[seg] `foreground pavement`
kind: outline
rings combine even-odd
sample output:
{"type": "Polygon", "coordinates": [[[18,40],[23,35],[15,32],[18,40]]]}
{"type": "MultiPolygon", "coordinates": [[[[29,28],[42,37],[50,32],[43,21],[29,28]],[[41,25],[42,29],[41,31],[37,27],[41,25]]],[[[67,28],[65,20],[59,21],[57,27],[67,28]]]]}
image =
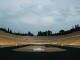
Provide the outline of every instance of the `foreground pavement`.
{"type": "MultiPolygon", "coordinates": [[[[56,51],[54,53],[54,51],[48,52],[43,51],[45,52],[26,52],[28,51],[24,52],[24,48],[23,51],[13,51],[16,49],[20,49],[31,46],[29,45],[22,45],[20,46],[16,46],[10,47],[0,48],[0,60],[1,58],[4,59],[30,59],[28,60],[33,59],[50,59],[48,60],[52,59],[50,60],[56,59],[54,60],[59,59],[69,59],[67,60],[72,59],[80,59],[80,48],[77,48],[66,46],[53,45],[49,46],[50,45],[46,46],[48,45],[44,45],[48,48],[50,47],[52,50],[52,47],[55,51],[56,50],[56,47],[57,49],[66,50],[64,51],[57,51],[56,53],[56,51]]],[[[44,47],[45,46],[41,47],[44,48],[44,47]]],[[[39,46],[38,47],[39,49],[39,46]]]]}

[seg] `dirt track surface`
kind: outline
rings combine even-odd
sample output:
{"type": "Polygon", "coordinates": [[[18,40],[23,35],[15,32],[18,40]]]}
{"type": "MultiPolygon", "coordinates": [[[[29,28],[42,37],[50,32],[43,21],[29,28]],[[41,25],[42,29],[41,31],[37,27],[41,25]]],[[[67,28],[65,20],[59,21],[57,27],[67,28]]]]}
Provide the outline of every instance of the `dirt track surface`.
{"type": "Polygon", "coordinates": [[[26,52],[59,52],[66,51],[66,49],[63,49],[55,47],[51,47],[39,46],[28,46],[24,47],[15,49],[13,49],[13,51],[26,52]]]}

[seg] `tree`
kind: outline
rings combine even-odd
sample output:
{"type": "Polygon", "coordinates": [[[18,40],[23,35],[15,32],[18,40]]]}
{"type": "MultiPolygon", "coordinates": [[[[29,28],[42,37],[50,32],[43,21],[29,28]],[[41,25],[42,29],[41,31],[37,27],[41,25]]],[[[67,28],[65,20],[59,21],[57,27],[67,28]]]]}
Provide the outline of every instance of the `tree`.
{"type": "Polygon", "coordinates": [[[45,32],[43,32],[43,36],[47,36],[47,31],[45,32]]]}
{"type": "Polygon", "coordinates": [[[30,32],[29,31],[27,35],[30,36],[35,36],[30,32]]]}
{"type": "Polygon", "coordinates": [[[53,35],[52,34],[52,33],[49,29],[47,32],[48,37],[49,36],[53,35]]]}
{"type": "Polygon", "coordinates": [[[8,27],[8,32],[9,34],[10,30],[8,27]]]}
{"type": "Polygon", "coordinates": [[[60,30],[59,33],[61,35],[62,35],[66,32],[64,30],[60,30]]]}
{"type": "Polygon", "coordinates": [[[12,31],[11,29],[9,33],[13,34],[12,33],[12,31]]]}
{"type": "Polygon", "coordinates": [[[70,33],[75,32],[75,28],[73,26],[71,30],[70,28],[70,32],[69,30],[70,33]]]}
{"type": "Polygon", "coordinates": [[[38,32],[37,36],[42,36],[42,32],[40,32],[42,31],[38,32]]]}
{"type": "Polygon", "coordinates": [[[75,31],[80,31],[80,29],[79,25],[75,25],[75,31]]]}

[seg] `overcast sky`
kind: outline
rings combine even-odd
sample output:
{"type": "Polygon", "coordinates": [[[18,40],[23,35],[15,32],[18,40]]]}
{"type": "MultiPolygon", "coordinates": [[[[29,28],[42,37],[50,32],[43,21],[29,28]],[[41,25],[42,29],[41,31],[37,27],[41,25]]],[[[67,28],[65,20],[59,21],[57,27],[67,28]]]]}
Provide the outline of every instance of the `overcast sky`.
{"type": "Polygon", "coordinates": [[[0,0],[0,24],[1,28],[3,26],[7,28],[9,27],[10,28],[14,31],[25,32],[31,31],[32,32],[35,34],[39,31],[41,30],[42,31],[50,30],[54,32],[53,33],[57,32],[62,29],[67,30],[69,29],[76,24],[80,24],[80,0],[0,0]]]}

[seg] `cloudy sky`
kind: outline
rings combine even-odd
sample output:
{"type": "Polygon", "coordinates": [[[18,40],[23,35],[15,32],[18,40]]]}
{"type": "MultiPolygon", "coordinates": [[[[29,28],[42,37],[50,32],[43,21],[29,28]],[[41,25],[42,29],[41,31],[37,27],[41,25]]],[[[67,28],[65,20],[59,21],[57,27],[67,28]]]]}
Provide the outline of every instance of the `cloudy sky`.
{"type": "Polygon", "coordinates": [[[8,27],[12,29],[14,31],[18,31],[23,33],[24,31],[24,33],[30,31],[34,33],[35,34],[39,31],[41,30],[42,31],[50,30],[54,32],[53,33],[57,32],[62,29],[67,30],[69,29],[76,24],[80,24],[80,0],[0,0],[0,27],[3,27],[1,26],[8,28],[8,27]]]}

